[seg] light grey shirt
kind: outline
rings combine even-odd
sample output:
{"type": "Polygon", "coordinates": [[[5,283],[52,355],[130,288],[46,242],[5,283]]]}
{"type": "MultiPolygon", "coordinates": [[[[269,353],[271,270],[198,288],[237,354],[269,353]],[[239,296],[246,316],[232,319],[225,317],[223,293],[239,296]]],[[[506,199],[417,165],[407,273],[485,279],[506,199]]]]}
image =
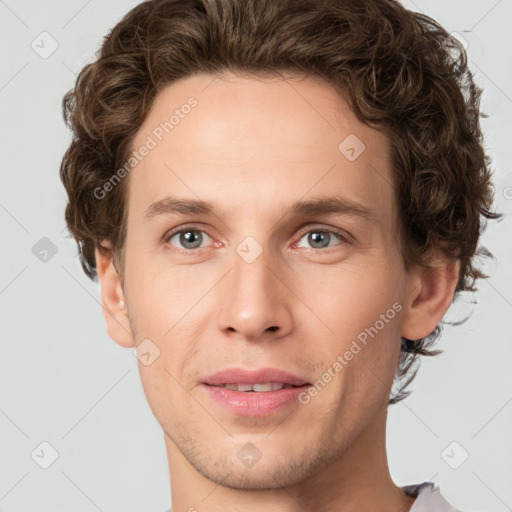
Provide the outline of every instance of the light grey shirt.
{"type": "Polygon", "coordinates": [[[461,512],[450,505],[442,495],[438,486],[437,486],[432,482],[425,482],[420,484],[405,486],[400,489],[413,496],[417,496],[409,512],[461,512]]]}

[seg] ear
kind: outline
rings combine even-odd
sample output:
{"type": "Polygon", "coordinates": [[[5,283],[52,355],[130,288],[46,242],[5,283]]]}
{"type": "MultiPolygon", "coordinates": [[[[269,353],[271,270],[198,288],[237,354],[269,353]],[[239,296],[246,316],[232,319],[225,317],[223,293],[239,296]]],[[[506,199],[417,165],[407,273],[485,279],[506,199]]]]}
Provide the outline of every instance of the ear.
{"type": "Polygon", "coordinates": [[[408,275],[408,294],[405,300],[404,313],[402,319],[402,337],[413,340],[421,339],[431,334],[444,316],[452,302],[459,277],[460,265],[460,260],[451,259],[438,252],[429,261],[430,268],[418,267],[408,275]]]}
{"type": "Polygon", "coordinates": [[[129,348],[135,346],[128,316],[127,306],[122,288],[121,282],[117,272],[114,267],[112,259],[112,252],[110,242],[106,241],[102,241],[103,250],[96,248],[95,252],[96,266],[101,289],[101,299],[103,311],[106,322],[108,335],[117,343],[123,347],[129,348]]]}

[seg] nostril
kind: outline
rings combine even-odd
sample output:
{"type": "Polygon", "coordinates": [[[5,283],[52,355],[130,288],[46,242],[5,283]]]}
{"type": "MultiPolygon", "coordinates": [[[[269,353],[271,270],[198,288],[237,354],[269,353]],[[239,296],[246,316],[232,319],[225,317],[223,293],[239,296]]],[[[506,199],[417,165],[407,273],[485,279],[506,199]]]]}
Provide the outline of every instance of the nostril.
{"type": "Polygon", "coordinates": [[[272,326],[266,329],[267,330],[275,331],[279,328],[277,326],[272,326]]]}

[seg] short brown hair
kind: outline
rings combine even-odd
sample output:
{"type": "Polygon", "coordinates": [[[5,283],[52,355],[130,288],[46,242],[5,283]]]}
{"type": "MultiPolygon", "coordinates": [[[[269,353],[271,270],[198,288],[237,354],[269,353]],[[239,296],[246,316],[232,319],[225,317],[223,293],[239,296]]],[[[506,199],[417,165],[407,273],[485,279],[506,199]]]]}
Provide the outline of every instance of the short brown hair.
{"type": "MultiPolygon", "coordinates": [[[[404,9],[396,0],[195,0],[155,0],[143,2],[130,11],[106,36],[96,61],[85,66],[77,78],[75,86],[63,99],[63,116],[75,135],[61,163],[60,175],[69,197],[65,214],[67,225],[78,246],[83,269],[92,280],[97,277],[94,250],[104,238],[111,241],[115,265],[123,279],[127,187],[125,179],[109,193],[108,200],[98,200],[92,191],[100,187],[125,163],[134,137],[146,117],[159,90],[175,81],[200,72],[219,74],[226,71],[257,74],[290,71],[323,78],[343,92],[345,99],[360,121],[382,127],[389,136],[392,149],[393,180],[399,209],[398,237],[405,268],[426,264],[425,255],[437,248],[462,262],[456,291],[475,291],[475,280],[488,277],[474,266],[475,254],[492,255],[484,248],[477,248],[482,218],[495,219],[502,216],[491,211],[493,195],[489,157],[485,154],[479,120],[480,89],[474,84],[462,45],[430,17],[404,9]]],[[[440,334],[441,324],[428,336],[419,340],[403,340],[397,376],[401,381],[419,355],[435,355],[441,351],[428,350],[440,334]]],[[[415,371],[389,403],[395,403],[409,395],[403,391],[416,375],[415,371]]]]}

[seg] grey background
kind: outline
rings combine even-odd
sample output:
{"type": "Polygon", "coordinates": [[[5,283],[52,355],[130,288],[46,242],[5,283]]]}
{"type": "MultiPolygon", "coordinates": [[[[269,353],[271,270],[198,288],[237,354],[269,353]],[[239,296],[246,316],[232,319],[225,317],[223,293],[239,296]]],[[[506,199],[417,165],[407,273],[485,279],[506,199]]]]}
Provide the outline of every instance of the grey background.
{"type": "MultiPolygon", "coordinates": [[[[66,198],[58,176],[59,162],[71,138],[62,121],[60,101],[83,65],[91,60],[109,29],[138,1],[121,0],[102,2],[98,0],[46,1],[0,0],[0,135],[1,145],[0,232],[2,247],[0,274],[0,511],[163,511],[171,501],[164,437],[145,400],[132,350],[121,348],[107,337],[99,297],[99,286],[87,279],[79,264],[74,242],[66,236],[63,214],[66,198]],[[50,49],[54,39],[59,47],[45,59],[39,54],[50,49]],[[59,455],[47,470],[40,466],[51,462],[52,448],[59,455]]],[[[511,267],[512,159],[510,122],[512,118],[512,0],[463,1],[419,0],[404,2],[407,7],[431,15],[451,31],[457,31],[465,39],[476,80],[485,90],[481,106],[490,117],[482,122],[495,173],[497,209],[507,214],[502,222],[489,224],[482,241],[498,258],[485,266],[493,278],[480,284],[476,305],[463,301],[449,311],[448,317],[457,319],[472,314],[462,327],[446,327],[439,345],[445,354],[423,362],[410,399],[389,408],[388,453],[393,480],[399,485],[435,481],[448,501],[461,510],[504,512],[512,509],[512,335],[512,274],[511,267]]]]}

